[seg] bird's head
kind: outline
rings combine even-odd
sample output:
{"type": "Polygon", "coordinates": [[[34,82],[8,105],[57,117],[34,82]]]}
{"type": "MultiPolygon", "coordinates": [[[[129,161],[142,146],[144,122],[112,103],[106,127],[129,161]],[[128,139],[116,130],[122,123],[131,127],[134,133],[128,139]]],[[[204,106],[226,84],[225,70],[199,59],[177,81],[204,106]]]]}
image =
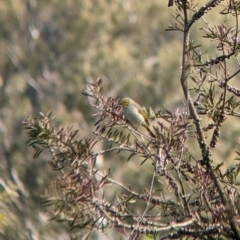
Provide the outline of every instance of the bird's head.
{"type": "Polygon", "coordinates": [[[129,104],[131,100],[130,98],[124,98],[120,101],[120,105],[123,107],[127,107],[129,104]]]}

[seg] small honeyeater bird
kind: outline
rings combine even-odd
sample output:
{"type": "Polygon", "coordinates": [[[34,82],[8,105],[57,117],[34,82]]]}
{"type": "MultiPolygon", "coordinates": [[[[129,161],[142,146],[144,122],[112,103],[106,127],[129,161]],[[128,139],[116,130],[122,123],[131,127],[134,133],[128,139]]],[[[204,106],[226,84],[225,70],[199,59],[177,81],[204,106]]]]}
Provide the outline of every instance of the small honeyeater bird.
{"type": "Polygon", "coordinates": [[[150,126],[147,115],[146,111],[143,110],[139,104],[134,101],[130,98],[126,97],[128,98],[123,98],[120,102],[120,104],[123,108],[123,112],[127,121],[131,124],[138,127],[139,126],[141,125],[142,126],[149,132],[152,137],[156,137],[155,136],[152,132],[149,127],[150,126]]]}

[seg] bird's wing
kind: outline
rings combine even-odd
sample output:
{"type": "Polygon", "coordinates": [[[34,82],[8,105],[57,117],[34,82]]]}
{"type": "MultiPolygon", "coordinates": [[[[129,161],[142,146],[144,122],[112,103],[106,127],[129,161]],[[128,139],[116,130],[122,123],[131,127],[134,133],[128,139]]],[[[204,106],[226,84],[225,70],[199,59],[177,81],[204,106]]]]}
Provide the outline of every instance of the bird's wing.
{"type": "Polygon", "coordinates": [[[150,126],[150,125],[148,121],[148,116],[146,110],[145,110],[141,108],[139,108],[138,111],[141,115],[143,115],[144,118],[146,123],[147,123],[148,126],[150,126]]]}

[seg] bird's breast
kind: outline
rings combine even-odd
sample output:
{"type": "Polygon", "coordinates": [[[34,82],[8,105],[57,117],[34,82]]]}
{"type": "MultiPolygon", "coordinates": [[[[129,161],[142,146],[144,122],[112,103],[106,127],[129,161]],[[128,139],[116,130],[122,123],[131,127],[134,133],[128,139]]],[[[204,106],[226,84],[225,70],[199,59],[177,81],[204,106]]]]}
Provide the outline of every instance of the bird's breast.
{"type": "Polygon", "coordinates": [[[124,108],[124,113],[127,120],[133,125],[138,125],[138,126],[142,124],[143,122],[144,124],[144,117],[140,114],[136,108],[128,109],[129,108],[125,109],[124,108]]]}

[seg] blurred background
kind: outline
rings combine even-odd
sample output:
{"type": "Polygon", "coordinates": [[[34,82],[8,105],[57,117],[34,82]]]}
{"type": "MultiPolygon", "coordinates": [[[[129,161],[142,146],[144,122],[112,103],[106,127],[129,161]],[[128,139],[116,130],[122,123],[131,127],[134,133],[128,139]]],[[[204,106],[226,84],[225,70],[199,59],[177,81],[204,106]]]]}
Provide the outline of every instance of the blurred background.
{"type": "MultiPolygon", "coordinates": [[[[44,153],[37,159],[33,159],[33,150],[26,146],[27,139],[22,130],[22,121],[28,118],[30,114],[37,116],[40,111],[44,113],[52,111],[55,116],[54,127],[67,126],[79,130],[78,139],[91,135],[96,118],[91,116],[95,110],[90,107],[87,97],[82,95],[81,91],[86,88],[86,83],[95,81],[99,77],[103,78],[104,94],[114,97],[118,96],[123,97],[129,96],[142,105],[151,106],[154,110],[167,109],[171,110],[184,106],[184,99],[179,80],[181,63],[182,37],[181,32],[171,31],[165,31],[174,20],[171,16],[175,13],[176,7],[167,8],[168,1],[158,0],[139,1],[135,0],[91,0],[87,1],[77,0],[3,0],[0,5],[0,199],[0,239],[69,239],[69,229],[66,224],[49,221],[50,215],[42,204],[45,187],[58,176],[51,169],[47,160],[51,160],[48,153],[44,153]]],[[[144,170],[139,179],[139,160],[127,162],[125,156],[119,157],[122,161],[117,161],[111,154],[100,160],[107,165],[106,169],[111,168],[114,176],[121,180],[125,176],[124,183],[130,183],[138,189],[147,181],[150,185],[152,168],[151,163],[144,165],[144,170]],[[121,171],[127,165],[128,171],[121,171]]],[[[219,155],[221,161],[234,155],[233,147],[238,137],[236,129],[230,131],[226,124],[226,133],[223,138],[221,151],[219,155]]],[[[197,23],[191,33],[192,39],[203,46],[209,55],[214,54],[216,43],[201,39],[203,33],[198,30],[205,25],[203,23],[197,23]]],[[[229,18],[212,14],[206,15],[207,21],[220,24],[229,18]]],[[[200,5],[206,1],[199,1],[200,5]]]]}

